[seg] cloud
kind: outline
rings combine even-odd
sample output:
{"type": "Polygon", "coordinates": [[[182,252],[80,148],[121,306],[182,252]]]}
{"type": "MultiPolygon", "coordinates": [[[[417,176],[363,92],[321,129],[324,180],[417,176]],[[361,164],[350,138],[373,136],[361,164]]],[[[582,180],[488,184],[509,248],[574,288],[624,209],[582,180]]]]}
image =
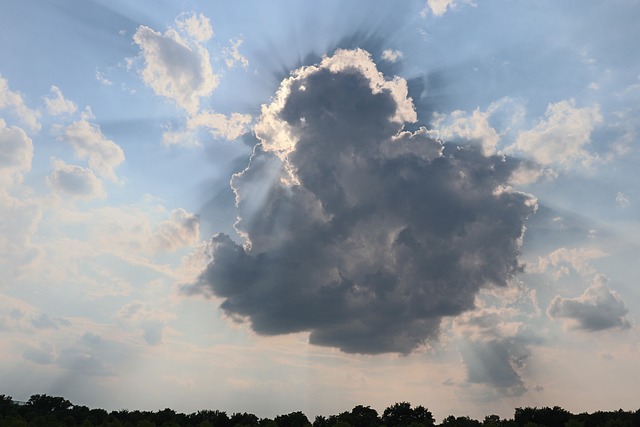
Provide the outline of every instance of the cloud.
{"type": "Polygon", "coordinates": [[[101,84],[104,86],[110,86],[114,85],[112,81],[108,79],[104,73],[96,69],[95,76],[96,80],[101,84]]]}
{"type": "Polygon", "coordinates": [[[172,211],[169,220],[160,223],[155,229],[153,234],[158,248],[167,251],[174,251],[178,248],[195,244],[199,241],[199,227],[200,223],[197,215],[190,213],[183,209],[179,208],[172,211]]]}
{"type": "MultiPolygon", "coordinates": [[[[459,4],[458,0],[427,0],[427,5],[421,14],[425,15],[430,11],[433,15],[437,16],[441,16],[445,14],[449,10],[453,10],[457,8],[459,4]]],[[[474,4],[469,0],[462,0],[463,3],[469,3],[474,4]]]]}
{"type": "Polygon", "coordinates": [[[163,34],[143,25],[139,27],[133,37],[134,42],[140,47],[145,64],[141,74],[143,80],[156,94],[173,100],[179,106],[192,115],[198,111],[200,98],[211,94],[218,84],[218,76],[213,73],[208,51],[198,43],[208,36],[209,25],[208,20],[201,15],[197,17],[193,16],[188,18],[177,18],[177,26],[187,31],[187,38],[183,37],[174,29],[170,28],[163,34]]]}
{"type": "Polygon", "coordinates": [[[72,146],[77,157],[83,159],[87,159],[89,167],[100,175],[114,182],[118,180],[114,170],[125,160],[125,155],[121,147],[103,134],[99,126],[89,121],[91,117],[90,113],[85,113],[81,119],[72,123],[65,129],[61,139],[72,146]]]}
{"type": "Polygon", "coordinates": [[[630,203],[630,199],[629,198],[626,194],[621,192],[617,192],[615,200],[618,207],[623,208],[628,207],[630,203]]]}
{"type": "Polygon", "coordinates": [[[20,178],[22,174],[31,170],[34,149],[32,141],[22,129],[16,126],[7,126],[5,121],[0,118],[0,181],[6,185],[11,181],[20,178]]]}
{"type": "Polygon", "coordinates": [[[398,50],[387,49],[382,52],[382,59],[389,62],[394,63],[396,62],[404,56],[403,52],[399,50],[398,50]]]}
{"type": "Polygon", "coordinates": [[[462,358],[467,370],[467,376],[470,383],[487,385],[504,395],[515,396],[521,395],[528,389],[522,377],[523,372],[531,353],[530,346],[539,343],[539,339],[530,332],[522,322],[508,320],[514,315],[513,310],[485,308],[463,314],[454,320],[454,330],[461,338],[460,346],[462,358]]]}
{"type": "Polygon", "coordinates": [[[586,147],[590,142],[591,133],[598,124],[602,123],[603,119],[598,104],[584,108],[577,108],[573,98],[548,105],[545,116],[534,128],[521,132],[518,136],[515,143],[505,149],[507,153],[526,156],[531,158],[542,165],[573,165],[577,163],[587,167],[597,160],[597,156],[589,152],[586,147]]]}
{"type": "Polygon", "coordinates": [[[49,317],[46,313],[41,313],[41,314],[33,318],[31,322],[33,326],[39,329],[57,329],[61,326],[69,326],[70,322],[63,318],[57,317],[53,318],[49,317]]]}
{"type": "Polygon", "coordinates": [[[248,127],[251,121],[251,116],[237,113],[233,113],[229,116],[211,111],[206,111],[190,118],[187,122],[187,127],[193,129],[200,127],[208,128],[215,137],[221,137],[230,140],[236,139],[248,131],[248,127]]]}
{"type": "Polygon", "coordinates": [[[449,114],[433,113],[433,128],[438,131],[440,137],[445,140],[461,138],[470,142],[480,144],[486,155],[494,154],[500,151],[501,140],[515,129],[520,126],[525,114],[524,107],[521,100],[505,97],[491,103],[484,112],[478,108],[471,113],[457,109],[449,114]]]}
{"type": "Polygon", "coordinates": [[[225,63],[228,68],[233,68],[236,64],[240,64],[245,69],[248,67],[249,63],[248,59],[240,54],[239,49],[244,40],[240,37],[234,39],[230,39],[230,47],[223,48],[222,53],[225,59],[225,63]]]}
{"type": "Polygon", "coordinates": [[[185,129],[176,131],[169,129],[163,133],[162,141],[164,145],[201,146],[198,130],[202,128],[208,129],[214,138],[223,138],[229,140],[234,140],[248,132],[252,117],[246,114],[234,113],[230,114],[229,116],[209,110],[201,112],[187,120],[185,129]]]}
{"type": "Polygon", "coordinates": [[[60,356],[56,359],[56,363],[60,366],[68,370],[84,376],[112,376],[117,373],[112,365],[105,362],[105,357],[110,358],[113,352],[114,343],[103,339],[98,335],[87,332],[72,346],[61,351],[60,356]]]}
{"type": "Polygon", "coordinates": [[[210,23],[210,20],[202,14],[197,14],[193,13],[182,13],[175,19],[177,28],[185,32],[196,41],[201,42],[208,41],[213,35],[213,29],[210,23]]]}
{"type": "Polygon", "coordinates": [[[27,107],[20,92],[11,91],[9,88],[8,81],[0,76],[0,109],[10,108],[21,121],[25,125],[33,132],[40,130],[41,126],[38,120],[40,116],[40,112],[27,107]]]}
{"type": "Polygon", "coordinates": [[[50,91],[52,95],[44,98],[45,105],[49,114],[56,116],[67,114],[71,114],[77,111],[77,105],[69,100],[65,99],[60,89],[52,84],[50,91]]]}
{"type": "Polygon", "coordinates": [[[537,265],[528,265],[526,270],[536,273],[542,273],[553,267],[556,278],[566,275],[570,272],[568,267],[570,267],[582,276],[591,276],[595,274],[597,270],[588,262],[591,260],[601,258],[607,254],[596,248],[563,248],[556,249],[543,257],[539,257],[537,265]]]}
{"type": "Polygon", "coordinates": [[[151,309],[147,304],[139,301],[132,301],[121,308],[115,316],[122,322],[142,329],[143,333],[142,336],[146,343],[153,346],[161,344],[163,340],[163,333],[166,321],[174,316],[165,312],[151,309]]]}
{"type": "Polygon", "coordinates": [[[505,186],[518,162],[499,156],[486,156],[475,147],[447,145],[432,138],[426,129],[404,134],[404,123],[417,120],[405,81],[397,76],[389,80],[379,73],[368,52],[339,50],[331,57],[324,57],[319,65],[301,68],[283,81],[272,104],[262,107],[262,115],[254,130],[261,143],[256,146],[248,167],[232,179],[239,215],[236,226],[245,243],[239,246],[229,235],[216,234],[208,246],[212,259],[196,283],[185,292],[211,294],[223,298],[222,308],[230,317],[249,320],[254,331],[267,336],[309,330],[311,343],[356,353],[409,352],[437,336],[441,319],[473,308],[476,292],[487,285],[506,286],[507,280],[522,269],[518,259],[525,219],[535,211],[535,199],[505,186]]]}
{"type": "Polygon", "coordinates": [[[607,285],[608,280],[604,275],[598,274],[594,278],[591,286],[587,288],[581,296],[574,298],[565,298],[557,296],[552,300],[547,311],[548,315],[552,317],[568,319],[574,323],[574,328],[589,331],[598,331],[616,328],[623,329],[629,328],[631,323],[625,318],[628,311],[622,299],[618,293],[609,289],[607,285]]]}
{"type": "Polygon", "coordinates": [[[102,182],[94,173],[91,169],[86,168],[79,166],[66,164],[63,160],[52,158],[53,171],[47,178],[47,184],[56,192],[73,197],[87,199],[102,198],[106,196],[102,182]]]}

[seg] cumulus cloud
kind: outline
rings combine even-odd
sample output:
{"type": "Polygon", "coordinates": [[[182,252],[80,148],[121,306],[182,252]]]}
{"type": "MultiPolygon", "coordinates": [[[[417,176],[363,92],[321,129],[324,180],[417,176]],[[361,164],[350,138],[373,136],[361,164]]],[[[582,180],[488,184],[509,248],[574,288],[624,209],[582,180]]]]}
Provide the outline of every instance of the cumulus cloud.
{"type": "Polygon", "coordinates": [[[50,96],[44,98],[45,105],[48,113],[55,116],[67,114],[71,114],[77,111],[77,105],[69,100],[65,99],[60,89],[54,85],[52,85],[50,91],[51,92],[50,96]]]}
{"type": "Polygon", "coordinates": [[[8,81],[0,76],[0,109],[8,109],[12,110],[22,123],[32,131],[36,131],[40,130],[41,126],[39,122],[40,112],[29,108],[26,105],[22,95],[20,92],[10,90],[8,81]]]}
{"type": "Polygon", "coordinates": [[[382,52],[382,59],[389,62],[394,63],[396,62],[403,57],[403,52],[399,50],[398,50],[387,49],[382,52]]]}
{"type": "Polygon", "coordinates": [[[558,295],[551,302],[547,311],[548,315],[552,317],[566,319],[572,322],[574,328],[589,331],[599,331],[617,328],[624,329],[631,327],[626,317],[628,310],[619,294],[607,286],[608,279],[603,275],[599,274],[594,277],[592,284],[585,290],[583,294],[575,298],[564,298],[558,295]]]}
{"type": "Polygon", "coordinates": [[[143,80],[156,94],[173,100],[179,106],[192,115],[198,111],[200,98],[211,94],[218,84],[218,76],[214,74],[210,62],[209,52],[199,43],[212,35],[211,27],[208,20],[201,15],[177,18],[177,26],[186,32],[186,38],[172,27],[163,34],[143,25],[139,27],[133,37],[134,42],[140,47],[145,64],[141,74],[143,80]]]}
{"type": "Polygon", "coordinates": [[[544,117],[534,128],[521,132],[514,143],[506,149],[507,152],[529,157],[542,165],[571,165],[577,163],[588,167],[598,158],[585,148],[590,142],[591,133],[598,124],[602,123],[603,119],[598,105],[577,109],[574,98],[556,103],[549,104],[544,117]]]}
{"type": "Polygon", "coordinates": [[[259,139],[248,167],[232,179],[239,215],[236,228],[244,240],[242,246],[225,234],[214,235],[209,246],[211,261],[196,283],[186,288],[186,292],[216,295],[224,300],[221,307],[230,317],[247,320],[258,334],[269,335],[309,330],[311,343],[357,353],[410,352],[438,334],[441,319],[472,309],[477,291],[488,285],[505,286],[510,277],[521,270],[518,255],[526,218],[535,211],[536,200],[505,185],[518,162],[501,156],[485,156],[477,147],[442,144],[423,129],[405,134],[404,123],[417,121],[405,79],[383,77],[367,52],[359,50],[340,50],[317,65],[301,68],[283,81],[272,103],[264,106],[254,132],[259,139]]]}
{"type": "Polygon", "coordinates": [[[106,196],[102,182],[94,173],[91,169],[75,165],[70,165],[59,159],[52,159],[53,172],[47,178],[47,184],[55,191],[60,194],[64,194],[73,197],[86,199],[101,198],[106,196]]]}
{"type": "Polygon", "coordinates": [[[87,159],[89,167],[100,175],[112,181],[118,181],[115,170],[125,159],[124,153],[121,147],[113,141],[107,138],[102,132],[99,126],[89,121],[91,117],[90,113],[85,113],[81,119],[70,124],[65,129],[61,139],[72,146],[77,157],[83,159],[87,159]]]}
{"type": "Polygon", "coordinates": [[[228,68],[233,68],[236,64],[240,64],[243,68],[247,69],[249,62],[247,58],[240,54],[239,49],[244,40],[240,37],[238,37],[230,40],[230,46],[223,49],[222,52],[226,64],[228,68]]]}

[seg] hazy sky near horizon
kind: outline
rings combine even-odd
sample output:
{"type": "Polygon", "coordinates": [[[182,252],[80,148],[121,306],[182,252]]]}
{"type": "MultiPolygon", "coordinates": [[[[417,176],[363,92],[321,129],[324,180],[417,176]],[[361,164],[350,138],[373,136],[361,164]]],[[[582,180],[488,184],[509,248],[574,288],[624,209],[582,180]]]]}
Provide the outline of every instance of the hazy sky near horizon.
{"type": "Polygon", "coordinates": [[[308,416],[336,414],[363,403],[379,410],[401,400],[430,408],[438,421],[450,414],[513,416],[513,407],[559,405],[574,412],[637,408],[640,389],[640,283],[640,48],[640,2],[629,0],[607,2],[484,0],[348,1],[41,1],[0,3],[0,392],[24,401],[37,392],[63,396],[77,404],[106,408],[247,411],[265,418],[302,409],[308,416]]]}

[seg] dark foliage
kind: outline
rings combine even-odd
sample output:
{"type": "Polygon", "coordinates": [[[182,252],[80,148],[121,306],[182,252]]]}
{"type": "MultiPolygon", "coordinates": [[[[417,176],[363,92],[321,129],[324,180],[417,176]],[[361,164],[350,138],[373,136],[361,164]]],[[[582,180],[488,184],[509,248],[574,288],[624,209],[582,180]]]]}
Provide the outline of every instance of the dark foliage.
{"type": "MultiPolygon", "coordinates": [[[[203,410],[186,415],[168,408],[154,412],[123,409],[109,412],[103,409],[91,409],[85,406],[75,405],[61,397],[35,394],[26,402],[15,402],[11,396],[2,394],[0,398],[0,427],[225,427],[431,427],[436,425],[432,413],[423,406],[412,407],[410,403],[404,402],[396,403],[385,409],[382,415],[368,406],[358,405],[350,411],[328,416],[317,416],[312,424],[304,413],[299,411],[277,416],[273,419],[260,418],[250,413],[233,413],[230,417],[226,412],[217,410],[203,410]]],[[[448,416],[437,426],[443,427],[640,427],[640,409],[634,412],[621,410],[574,414],[558,406],[538,408],[534,407],[516,408],[513,419],[502,419],[496,415],[487,415],[482,422],[466,416],[448,416]]]]}

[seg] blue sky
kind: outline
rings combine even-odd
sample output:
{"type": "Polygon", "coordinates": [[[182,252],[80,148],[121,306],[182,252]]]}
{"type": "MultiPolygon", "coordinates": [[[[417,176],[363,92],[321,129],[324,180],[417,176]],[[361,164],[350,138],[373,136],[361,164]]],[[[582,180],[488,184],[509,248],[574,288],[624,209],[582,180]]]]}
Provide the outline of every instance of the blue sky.
{"type": "Polygon", "coordinates": [[[11,0],[0,5],[0,378],[1,392],[23,401],[36,392],[63,396],[78,404],[105,408],[248,411],[266,417],[302,409],[308,416],[334,414],[364,403],[380,410],[399,400],[425,405],[440,419],[450,414],[511,416],[514,407],[558,405],[575,412],[636,407],[640,384],[639,278],[640,233],[639,152],[640,106],[639,3],[633,0],[596,2],[426,0],[405,2],[346,2],[40,1],[36,7],[11,0]]]}

